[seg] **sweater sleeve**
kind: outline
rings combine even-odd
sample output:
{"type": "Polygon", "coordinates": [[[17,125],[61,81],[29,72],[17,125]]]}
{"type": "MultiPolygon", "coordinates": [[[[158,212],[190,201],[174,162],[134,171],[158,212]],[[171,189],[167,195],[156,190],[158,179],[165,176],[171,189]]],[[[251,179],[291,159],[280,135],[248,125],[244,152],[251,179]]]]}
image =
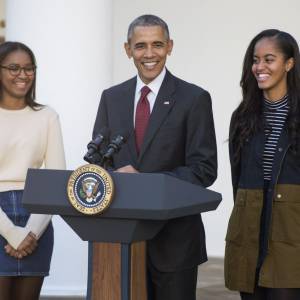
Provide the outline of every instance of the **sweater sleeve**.
{"type": "Polygon", "coordinates": [[[38,240],[40,238],[46,229],[48,225],[51,220],[52,216],[51,215],[37,214],[31,214],[25,228],[30,232],[34,233],[38,240]]]}
{"type": "Polygon", "coordinates": [[[25,227],[25,228],[17,226],[16,227],[1,208],[0,209],[0,233],[7,241],[13,248],[17,249],[21,242],[23,241],[30,231],[29,229],[25,227]]]}
{"type": "Polygon", "coordinates": [[[49,123],[49,125],[47,137],[47,146],[45,155],[44,160],[45,164],[45,168],[50,169],[64,169],[66,168],[64,151],[62,135],[61,128],[58,115],[55,112],[55,115],[50,118],[49,123]]]}
{"type": "MultiPolygon", "coordinates": [[[[50,118],[49,122],[47,138],[47,146],[45,155],[44,160],[45,164],[45,168],[50,169],[66,169],[65,161],[65,157],[64,152],[62,135],[61,128],[58,115],[56,113],[50,118]]],[[[52,215],[32,214],[29,219],[25,228],[36,235],[37,239],[41,237],[50,222],[52,215]]]]}

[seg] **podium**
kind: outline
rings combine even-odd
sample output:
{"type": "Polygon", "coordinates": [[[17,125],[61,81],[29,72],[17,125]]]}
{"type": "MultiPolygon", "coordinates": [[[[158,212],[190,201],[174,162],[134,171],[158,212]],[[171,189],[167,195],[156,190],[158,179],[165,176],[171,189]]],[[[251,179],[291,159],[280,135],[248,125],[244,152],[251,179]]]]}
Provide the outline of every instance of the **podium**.
{"type": "Polygon", "coordinates": [[[141,173],[137,174],[115,173],[110,173],[115,185],[115,192],[113,201],[109,208],[101,214],[92,216],[84,215],[73,208],[69,202],[67,194],[67,183],[72,171],[36,169],[29,169],[27,174],[22,203],[31,213],[50,214],[60,215],[82,240],[89,241],[89,255],[87,300],[146,300],[145,263],[145,244],[136,242],[149,240],[155,236],[169,219],[192,215],[216,209],[222,199],[220,194],[171,176],[159,173],[141,173]]]}

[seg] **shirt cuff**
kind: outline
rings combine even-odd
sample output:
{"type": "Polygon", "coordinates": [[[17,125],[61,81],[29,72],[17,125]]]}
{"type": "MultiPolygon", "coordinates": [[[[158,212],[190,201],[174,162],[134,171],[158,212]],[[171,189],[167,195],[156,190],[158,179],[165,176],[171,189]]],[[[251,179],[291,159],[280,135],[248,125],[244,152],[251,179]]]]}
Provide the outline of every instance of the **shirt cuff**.
{"type": "Polygon", "coordinates": [[[52,215],[36,214],[31,214],[29,219],[25,228],[30,232],[34,233],[37,239],[39,239],[42,235],[46,229],[50,221],[51,221],[52,215]]]}

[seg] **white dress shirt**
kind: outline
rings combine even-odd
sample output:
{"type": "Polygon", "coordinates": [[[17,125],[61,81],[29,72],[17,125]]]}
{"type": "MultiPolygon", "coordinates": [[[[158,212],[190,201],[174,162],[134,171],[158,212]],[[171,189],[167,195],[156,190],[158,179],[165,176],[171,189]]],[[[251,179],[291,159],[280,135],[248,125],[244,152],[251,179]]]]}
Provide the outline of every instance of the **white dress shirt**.
{"type": "Polygon", "coordinates": [[[166,68],[164,67],[160,74],[156,77],[153,81],[146,85],[137,74],[137,81],[135,94],[134,107],[134,114],[133,119],[134,125],[135,127],[135,123],[136,107],[141,95],[141,90],[144,86],[148,86],[149,87],[151,91],[147,96],[150,106],[150,113],[152,112],[158,93],[162,83],[166,74],[166,68]]]}

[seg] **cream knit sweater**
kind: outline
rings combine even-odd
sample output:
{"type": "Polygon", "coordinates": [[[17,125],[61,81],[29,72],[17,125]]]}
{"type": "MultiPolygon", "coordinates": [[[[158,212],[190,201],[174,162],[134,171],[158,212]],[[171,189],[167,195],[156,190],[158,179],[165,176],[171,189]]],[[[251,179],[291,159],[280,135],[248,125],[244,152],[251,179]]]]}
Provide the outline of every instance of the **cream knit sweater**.
{"type": "MultiPolygon", "coordinates": [[[[39,168],[43,166],[48,169],[65,169],[65,161],[61,130],[58,115],[54,110],[46,106],[36,112],[28,106],[20,110],[8,110],[0,108],[0,192],[12,190],[23,190],[27,171],[28,168],[39,168]]],[[[47,215],[32,214],[27,223],[26,227],[15,226],[0,208],[0,234],[16,249],[31,230],[39,239],[42,234],[51,220],[51,216],[47,215]]]]}

